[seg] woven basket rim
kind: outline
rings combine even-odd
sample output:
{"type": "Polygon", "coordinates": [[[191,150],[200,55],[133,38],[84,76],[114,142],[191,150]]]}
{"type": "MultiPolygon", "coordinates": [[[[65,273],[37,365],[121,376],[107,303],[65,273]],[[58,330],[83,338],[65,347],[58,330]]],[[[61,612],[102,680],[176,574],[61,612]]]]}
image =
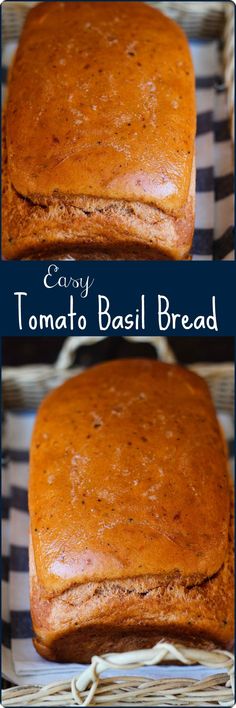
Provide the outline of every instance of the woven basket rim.
{"type": "MultiPolygon", "coordinates": [[[[223,705],[223,701],[228,700],[225,705],[233,705],[233,669],[234,657],[230,652],[219,650],[206,651],[187,647],[173,642],[159,642],[153,648],[117,654],[113,653],[106,655],[93,657],[90,664],[79,676],[75,676],[70,680],[64,680],[41,688],[36,686],[16,687],[3,691],[3,705],[20,705],[23,698],[26,705],[32,704],[32,697],[37,696],[40,703],[34,702],[33,705],[49,705],[45,698],[56,698],[52,704],[56,706],[65,706],[65,694],[74,701],[66,702],[66,705],[78,704],[83,706],[97,705],[96,698],[103,691],[103,705],[115,706],[118,699],[124,697],[123,685],[126,689],[126,696],[130,689],[133,700],[139,701],[137,705],[156,706],[156,699],[165,700],[164,705],[176,705],[176,697],[181,699],[181,705],[195,706],[200,704],[194,702],[196,684],[198,696],[203,701],[209,698],[209,691],[211,686],[211,697],[215,702],[209,705],[223,705]],[[124,673],[121,677],[105,679],[101,676],[106,669],[128,669],[159,665],[166,661],[171,664],[178,662],[185,665],[197,665],[219,669],[220,675],[217,673],[207,679],[193,681],[186,678],[178,679],[164,679],[153,680],[142,676],[141,684],[133,677],[124,673]],[[156,690],[153,694],[153,683],[156,690]],[[150,701],[146,702],[149,695],[150,701]]],[[[129,705],[136,705],[128,700],[129,705]]]]}

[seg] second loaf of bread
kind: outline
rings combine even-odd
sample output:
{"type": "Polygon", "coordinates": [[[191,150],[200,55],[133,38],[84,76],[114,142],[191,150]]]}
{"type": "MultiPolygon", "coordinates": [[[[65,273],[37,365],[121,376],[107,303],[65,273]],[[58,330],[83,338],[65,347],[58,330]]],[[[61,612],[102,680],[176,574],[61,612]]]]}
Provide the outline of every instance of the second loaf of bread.
{"type": "Polygon", "coordinates": [[[97,366],[70,380],[49,395],[41,405],[34,430],[31,450],[29,503],[32,541],[30,566],[31,584],[31,609],[37,650],[48,659],[59,661],[89,661],[92,654],[150,646],[160,638],[167,637],[204,646],[227,645],[233,637],[233,546],[230,516],[230,491],[225,448],[210,396],[204,381],[195,375],[178,367],[145,360],[127,360],[97,366]]]}

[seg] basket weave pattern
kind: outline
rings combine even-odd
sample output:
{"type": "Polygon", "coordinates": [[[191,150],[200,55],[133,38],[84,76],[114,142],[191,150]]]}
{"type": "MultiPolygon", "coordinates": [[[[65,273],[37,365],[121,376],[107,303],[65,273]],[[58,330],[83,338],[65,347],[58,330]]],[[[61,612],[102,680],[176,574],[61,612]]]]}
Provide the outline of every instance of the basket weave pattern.
{"type": "MultiPolygon", "coordinates": [[[[69,337],[65,342],[56,364],[51,366],[40,365],[34,366],[3,368],[2,385],[4,405],[12,410],[21,408],[36,409],[44,396],[53,388],[60,385],[68,378],[81,372],[81,368],[71,368],[75,358],[76,351],[80,346],[94,344],[104,337],[82,337],[69,337]]],[[[233,416],[234,410],[234,367],[232,363],[208,364],[196,364],[189,366],[189,368],[204,378],[209,386],[216,409],[229,413],[233,416]]],[[[175,363],[175,357],[165,337],[141,337],[142,342],[147,341],[153,345],[160,360],[170,363],[175,363]]],[[[124,337],[128,340],[138,341],[139,337],[124,337]]]]}
{"type": "Polygon", "coordinates": [[[111,654],[93,658],[90,667],[83,672],[79,677],[75,677],[71,681],[65,681],[52,684],[42,688],[35,686],[21,688],[17,687],[3,691],[3,706],[21,706],[24,699],[24,705],[41,706],[70,706],[74,705],[89,706],[123,706],[127,705],[144,706],[167,706],[203,706],[222,705],[233,706],[233,655],[228,652],[218,651],[210,652],[192,649],[179,645],[159,642],[153,649],[119,654],[111,654]],[[192,679],[171,679],[165,678],[157,680],[143,677],[136,677],[125,674],[126,669],[135,669],[145,666],[153,666],[164,662],[177,662],[187,665],[197,664],[206,666],[210,668],[218,669],[217,673],[199,681],[192,679]],[[123,675],[116,678],[104,679],[101,674],[108,669],[122,669],[123,675]]]}

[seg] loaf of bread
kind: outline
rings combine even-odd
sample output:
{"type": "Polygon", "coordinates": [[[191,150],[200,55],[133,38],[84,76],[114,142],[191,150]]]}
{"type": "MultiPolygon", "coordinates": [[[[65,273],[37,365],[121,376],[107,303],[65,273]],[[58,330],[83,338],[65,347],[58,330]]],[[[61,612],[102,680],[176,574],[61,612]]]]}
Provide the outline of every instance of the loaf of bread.
{"type": "Polygon", "coordinates": [[[150,647],[162,637],[204,647],[228,646],[233,636],[233,542],[230,515],[230,486],[225,445],[206,384],[200,377],[180,367],[143,359],[117,361],[97,366],[70,380],[47,396],[40,408],[34,429],[31,449],[29,505],[32,543],[30,552],[31,610],[37,651],[47,659],[62,662],[88,662],[94,653],[150,647]]]}
{"type": "Polygon", "coordinates": [[[176,23],[143,2],[66,2],[43,2],[29,12],[11,73],[5,119],[4,140],[3,255],[8,259],[46,259],[50,257],[85,259],[187,259],[191,248],[194,226],[195,175],[194,152],[196,117],[193,67],[186,37],[176,23]]]}

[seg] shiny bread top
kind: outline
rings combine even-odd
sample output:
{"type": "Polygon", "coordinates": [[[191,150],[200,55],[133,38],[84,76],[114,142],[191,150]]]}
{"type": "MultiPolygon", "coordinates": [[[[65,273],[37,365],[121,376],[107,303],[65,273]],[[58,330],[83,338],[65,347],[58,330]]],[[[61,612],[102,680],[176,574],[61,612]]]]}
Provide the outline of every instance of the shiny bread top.
{"type": "Polygon", "coordinates": [[[29,12],[11,74],[7,115],[7,146],[11,181],[19,193],[39,203],[53,194],[66,195],[91,195],[104,198],[134,200],[155,205],[166,213],[177,215],[187,200],[193,157],[196,117],[193,67],[186,37],[178,25],[157,10],[141,2],[66,2],[43,2],[29,12]]]}
{"type": "Polygon", "coordinates": [[[55,595],[77,583],[153,575],[157,575],[157,582],[170,582],[172,577],[180,577],[184,584],[198,583],[218,571],[224,560],[228,546],[229,495],[226,454],[211,398],[205,383],[200,377],[180,367],[149,360],[136,359],[115,361],[94,367],[69,380],[46,397],[38,412],[31,446],[29,502],[33,545],[38,580],[46,595],[55,595]]]}

